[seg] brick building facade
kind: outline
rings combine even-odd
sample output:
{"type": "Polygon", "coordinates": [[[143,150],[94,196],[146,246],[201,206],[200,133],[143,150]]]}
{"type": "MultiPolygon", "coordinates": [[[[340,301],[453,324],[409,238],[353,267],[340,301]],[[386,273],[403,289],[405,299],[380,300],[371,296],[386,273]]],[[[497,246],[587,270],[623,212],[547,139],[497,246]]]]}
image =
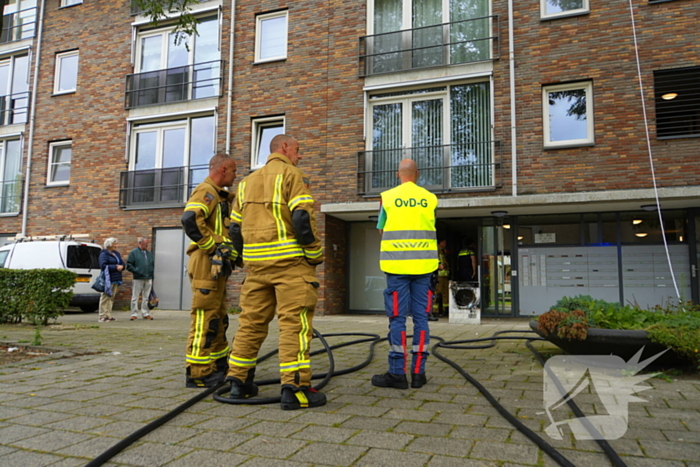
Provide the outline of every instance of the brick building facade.
{"type": "MultiPolygon", "coordinates": [[[[202,1],[193,7],[201,34],[185,47],[172,43],[172,20],[164,19],[154,26],[127,1],[47,0],[35,2],[17,0],[6,7],[0,61],[9,71],[1,131],[3,183],[0,236],[87,233],[100,244],[109,236],[118,237],[123,255],[134,247],[136,236],[152,237],[157,263],[156,285],[163,307],[189,308],[180,218],[189,186],[204,177],[201,167],[215,151],[231,151],[243,176],[265,159],[260,141],[282,130],[300,140],[303,169],[310,177],[327,258],[320,270],[320,313],[380,312],[383,274],[378,270],[378,235],[373,227],[380,191],[396,183],[392,174],[399,159],[413,156],[421,166],[422,183],[439,195],[438,236],[448,239],[455,270],[458,252],[471,236],[479,258],[482,313],[503,316],[535,314],[562,295],[584,293],[608,299],[652,305],[678,293],[698,301],[696,229],[700,204],[700,60],[698,52],[700,0],[633,1],[633,17],[626,1],[429,0],[310,1],[202,1]],[[640,207],[656,204],[651,158],[663,216],[640,207]],[[673,100],[662,99],[660,92],[670,86],[681,89],[673,100]],[[673,268],[663,269],[669,250],[673,268]],[[644,97],[642,106],[637,54],[644,97]],[[649,143],[643,113],[648,117],[649,143]]],[[[235,306],[243,272],[231,277],[229,300],[235,306]]]]}

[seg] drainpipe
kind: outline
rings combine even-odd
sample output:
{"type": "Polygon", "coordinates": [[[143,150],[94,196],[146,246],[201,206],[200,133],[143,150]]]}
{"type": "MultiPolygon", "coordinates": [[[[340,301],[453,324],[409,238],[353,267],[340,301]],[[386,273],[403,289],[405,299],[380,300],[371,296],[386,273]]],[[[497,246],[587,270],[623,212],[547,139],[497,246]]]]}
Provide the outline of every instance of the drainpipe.
{"type": "Polygon", "coordinates": [[[229,63],[228,84],[227,109],[226,137],[225,150],[226,154],[230,154],[231,140],[232,110],[233,84],[233,71],[234,49],[234,36],[235,26],[236,0],[231,0],[231,20],[230,43],[229,63]]]}
{"type": "Polygon", "coordinates": [[[509,18],[508,25],[509,49],[510,87],[511,130],[511,148],[512,170],[512,196],[517,197],[517,162],[516,119],[515,71],[513,20],[513,0],[508,0],[508,14],[509,18]]]}
{"type": "Polygon", "coordinates": [[[35,55],[36,55],[32,88],[32,93],[30,107],[30,120],[25,181],[23,197],[21,236],[26,236],[28,213],[28,201],[31,170],[31,164],[33,152],[33,143],[36,114],[36,104],[39,69],[40,65],[43,23],[43,18],[45,6],[45,0],[41,0],[40,6],[38,24],[37,43],[35,55]]]}

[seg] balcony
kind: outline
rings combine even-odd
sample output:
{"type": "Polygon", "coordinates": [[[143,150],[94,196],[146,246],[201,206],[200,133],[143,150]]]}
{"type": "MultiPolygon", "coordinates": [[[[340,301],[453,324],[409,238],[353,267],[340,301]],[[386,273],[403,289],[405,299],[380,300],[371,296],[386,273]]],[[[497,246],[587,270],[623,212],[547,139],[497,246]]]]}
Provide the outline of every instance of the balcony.
{"type": "Polygon", "coordinates": [[[424,27],[359,37],[359,76],[361,77],[419,69],[449,66],[499,59],[499,33],[498,15],[494,15],[424,27]]]}
{"type": "Polygon", "coordinates": [[[3,126],[15,124],[22,124],[27,123],[28,119],[29,97],[30,96],[29,92],[24,92],[6,96],[0,96],[0,126],[3,126]]]}
{"type": "Polygon", "coordinates": [[[208,174],[208,165],[194,166],[176,167],[122,172],[120,177],[119,204],[121,208],[150,208],[183,207],[193,188],[204,180],[208,174]]]}
{"type": "MultiPolygon", "coordinates": [[[[37,8],[35,6],[11,13],[3,15],[2,29],[0,32],[0,43],[8,43],[34,37],[36,30],[36,16],[37,8]]],[[[9,8],[6,5],[6,10],[9,8]]]]}
{"type": "Polygon", "coordinates": [[[0,181],[0,214],[11,213],[16,213],[20,211],[22,183],[21,176],[17,175],[17,179],[4,180],[0,181]]]}
{"type": "Polygon", "coordinates": [[[168,69],[158,70],[135,74],[127,75],[126,82],[125,109],[140,107],[187,101],[212,97],[220,97],[222,92],[223,66],[223,60],[218,60],[168,69]]]}
{"type": "Polygon", "coordinates": [[[484,191],[493,190],[501,184],[500,141],[480,141],[441,146],[389,149],[387,150],[362,151],[358,153],[358,172],[357,191],[359,195],[376,195],[399,184],[396,174],[399,162],[406,158],[415,160],[419,169],[419,185],[435,193],[442,193],[464,191],[484,191]]]}

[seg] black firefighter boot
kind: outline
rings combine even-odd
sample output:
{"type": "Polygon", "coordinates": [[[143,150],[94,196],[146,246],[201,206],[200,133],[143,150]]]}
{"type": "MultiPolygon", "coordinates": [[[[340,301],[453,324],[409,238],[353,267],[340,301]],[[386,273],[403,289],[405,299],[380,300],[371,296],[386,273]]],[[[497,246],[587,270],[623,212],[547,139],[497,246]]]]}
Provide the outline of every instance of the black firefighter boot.
{"type": "Polygon", "coordinates": [[[327,400],[325,394],[317,391],[313,388],[309,386],[305,386],[297,387],[290,384],[286,384],[282,386],[281,393],[281,408],[284,410],[295,410],[307,408],[317,407],[325,405],[327,400]]]}
{"type": "Polygon", "coordinates": [[[395,374],[388,372],[381,375],[374,375],[371,380],[371,384],[376,387],[403,389],[408,389],[408,383],[407,378],[405,374],[395,374]]]}
{"type": "Polygon", "coordinates": [[[230,398],[233,399],[242,399],[254,397],[258,394],[258,386],[254,384],[255,368],[248,369],[248,373],[244,383],[239,378],[228,376],[225,381],[231,383],[230,398]]]}

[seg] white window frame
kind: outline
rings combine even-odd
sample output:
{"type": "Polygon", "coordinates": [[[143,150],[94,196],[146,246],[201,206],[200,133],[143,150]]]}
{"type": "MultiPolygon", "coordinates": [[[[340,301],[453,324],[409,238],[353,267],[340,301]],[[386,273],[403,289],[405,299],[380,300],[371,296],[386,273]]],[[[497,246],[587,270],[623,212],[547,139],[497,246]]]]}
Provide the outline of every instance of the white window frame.
{"type": "MultiPolygon", "coordinates": [[[[183,159],[181,166],[189,166],[189,161],[190,131],[191,127],[190,118],[176,119],[178,120],[147,123],[135,122],[132,128],[129,161],[129,171],[136,171],[135,162],[136,164],[137,138],[140,133],[145,133],[156,132],[157,134],[155,166],[151,169],[163,169],[163,140],[165,131],[170,130],[181,129],[185,129],[185,148],[184,155],[187,160],[187,164],[183,159]]],[[[149,170],[150,169],[139,169],[141,170],[149,170]]]]}
{"type": "Polygon", "coordinates": [[[61,0],[61,7],[67,7],[82,4],[83,2],[83,0],[61,0]]]}
{"type": "MultiPolygon", "coordinates": [[[[6,167],[8,163],[7,158],[7,146],[10,141],[17,141],[19,144],[19,164],[18,181],[21,176],[22,160],[22,156],[24,145],[24,138],[20,135],[18,139],[15,135],[8,135],[0,140],[0,182],[8,182],[11,180],[3,180],[7,169],[6,167]]],[[[13,216],[20,212],[21,206],[21,196],[16,208],[18,209],[10,211],[4,211],[0,208],[0,217],[13,216]]],[[[6,201],[4,197],[4,183],[0,183],[0,207],[4,207],[6,205],[6,201]]]]}
{"type": "Polygon", "coordinates": [[[554,13],[547,14],[547,0],[540,0],[540,19],[552,19],[571,16],[577,15],[586,14],[590,12],[590,7],[589,0],[582,0],[582,8],[575,9],[554,13]]]}
{"type": "Polygon", "coordinates": [[[79,70],[79,50],[73,50],[73,51],[61,53],[56,54],[55,63],[54,86],[53,92],[55,94],[53,95],[74,93],[77,91],[77,86],[79,70]],[[78,63],[76,67],[75,83],[75,87],[71,89],[60,90],[59,87],[61,79],[62,67],[62,59],[74,56],[78,58],[78,63]]]}
{"type": "Polygon", "coordinates": [[[265,165],[258,163],[261,150],[264,152],[268,152],[270,148],[260,148],[258,143],[261,139],[263,129],[266,128],[282,125],[282,133],[284,133],[286,126],[286,121],[284,116],[277,116],[273,117],[269,117],[257,118],[252,120],[251,145],[251,170],[262,168],[265,165]]]}
{"type": "Polygon", "coordinates": [[[288,46],[289,23],[288,10],[273,12],[275,13],[261,14],[256,16],[255,48],[255,63],[264,63],[273,61],[284,60],[287,58],[288,46]],[[284,16],[286,29],[284,36],[284,53],[277,56],[265,58],[261,58],[262,28],[262,24],[265,20],[276,19],[284,16]]]}
{"type": "Polygon", "coordinates": [[[542,86],[543,124],[543,139],[545,148],[569,147],[582,146],[589,146],[595,144],[594,131],[593,87],[592,81],[581,81],[579,82],[555,85],[542,86]],[[573,139],[558,141],[550,141],[549,92],[576,90],[582,89],[586,92],[586,129],[587,137],[580,139],[573,139]]]}
{"type": "MultiPolygon", "coordinates": [[[[412,0],[402,0],[402,25],[401,30],[408,30],[413,29],[412,20],[412,0]]],[[[376,28],[374,24],[374,12],[375,0],[367,0],[367,21],[368,29],[367,34],[371,35],[375,34],[376,28]]],[[[451,22],[450,13],[450,0],[442,0],[442,24],[451,22]]],[[[492,15],[493,11],[492,2],[488,2],[489,11],[488,15],[492,15]]],[[[583,0],[587,2],[589,0],[583,0]]]]}
{"type": "Polygon", "coordinates": [[[66,186],[70,184],[70,169],[72,165],[72,141],[70,140],[65,141],[53,142],[49,144],[49,154],[47,168],[47,186],[66,186]],[[60,164],[69,166],[69,176],[67,180],[56,181],[52,180],[52,171],[53,167],[60,164]],[[67,163],[59,163],[54,160],[58,149],[65,148],[67,147],[71,148],[71,160],[67,163]]]}

